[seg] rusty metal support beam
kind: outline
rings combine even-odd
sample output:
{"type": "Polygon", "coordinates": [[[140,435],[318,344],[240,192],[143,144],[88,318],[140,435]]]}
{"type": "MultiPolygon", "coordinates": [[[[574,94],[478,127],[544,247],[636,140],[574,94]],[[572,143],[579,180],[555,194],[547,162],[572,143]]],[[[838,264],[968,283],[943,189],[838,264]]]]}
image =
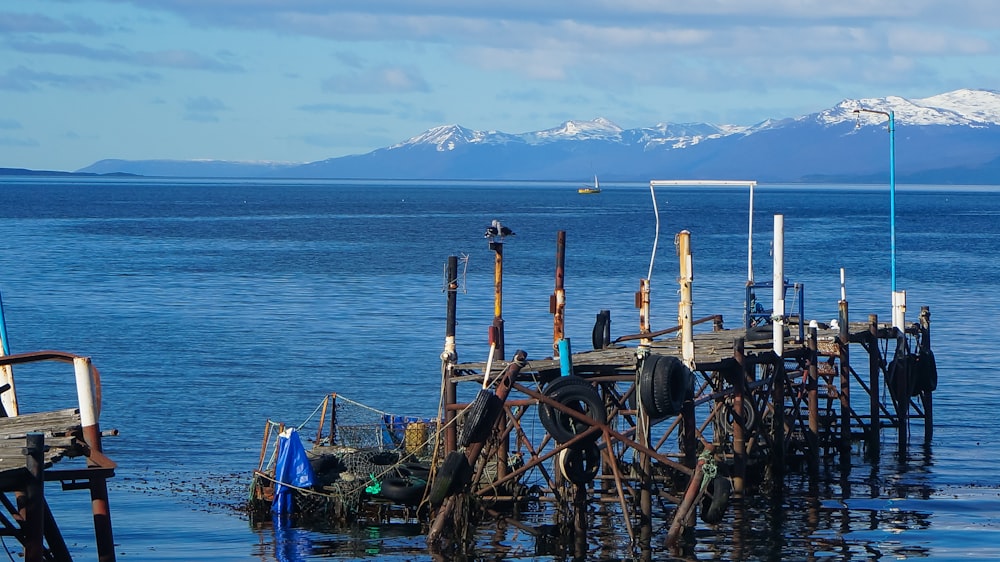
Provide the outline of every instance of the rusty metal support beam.
{"type": "Polygon", "coordinates": [[[870,453],[875,459],[879,455],[881,432],[880,374],[882,363],[881,354],[878,343],[878,317],[874,314],[869,314],[868,339],[869,369],[870,421],[870,431],[868,437],[868,445],[870,453]]]}
{"type": "Polygon", "coordinates": [[[733,350],[734,359],[739,366],[739,372],[734,374],[731,381],[734,389],[733,400],[733,412],[734,422],[732,426],[733,451],[734,457],[732,480],[733,478],[733,493],[735,498],[742,498],[744,493],[746,465],[746,441],[744,425],[739,421],[746,419],[744,408],[744,393],[749,369],[755,369],[746,360],[744,352],[744,338],[738,338],[734,341],[733,350]]]}
{"type": "Polygon", "coordinates": [[[837,341],[839,358],[840,390],[840,450],[842,462],[846,462],[850,452],[851,440],[851,417],[850,386],[851,374],[849,350],[849,307],[846,299],[838,302],[838,322],[840,327],[837,341]]]}
{"type": "Polygon", "coordinates": [[[809,352],[808,361],[807,395],[808,403],[808,456],[811,475],[816,477],[819,467],[819,439],[818,432],[819,428],[818,399],[818,364],[817,327],[810,327],[808,337],[808,348],[809,352]]]}
{"type": "MultiPolygon", "coordinates": [[[[929,307],[922,306],[919,318],[921,337],[921,351],[926,354],[925,360],[933,360],[933,356],[931,348],[930,313],[929,307]]],[[[933,408],[932,391],[926,390],[921,393],[921,399],[924,411],[924,440],[925,444],[929,444],[933,438],[933,408]]],[[[936,375],[936,364],[935,366],[935,377],[936,375]]]]}
{"type": "Polygon", "coordinates": [[[558,344],[565,336],[565,289],[564,285],[565,269],[565,251],[566,235],[565,231],[561,230],[557,233],[556,265],[555,272],[555,284],[554,291],[550,303],[550,311],[553,315],[553,349],[555,353],[554,357],[558,357],[558,344]]]}
{"type": "Polygon", "coordinates": [[[44,558],[44,525],[45,517],[44,482],[43,472],[44,468],[44,433],[28,433],[25,440],[26,444],[24,451],[26,458],[26,468],[28,476],[23,495],[19,498],[21,523],[23,534],[24,558],[25,562],[42,562],[44,558]]]}

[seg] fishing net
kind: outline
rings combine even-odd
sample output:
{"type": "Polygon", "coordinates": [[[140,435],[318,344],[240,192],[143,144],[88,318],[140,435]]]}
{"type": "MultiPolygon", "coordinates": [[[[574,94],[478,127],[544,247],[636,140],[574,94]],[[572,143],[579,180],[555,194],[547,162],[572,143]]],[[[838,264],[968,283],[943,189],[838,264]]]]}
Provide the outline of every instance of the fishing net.
{"type": "MultiPolygon", "coordinates": [[[[329,395],[297,429],[304,435],[314,435],[313,446],[306,451],[316,478],[313,489],[295,489],[296,512],[301,516],[347,521],[356,516],[364,497],[378,494],[382,479],[402,475],[401,468],[403,461],[427,460],[437,446],[438,420],[390,414],[338,395],[329,395]]],[[[257,478],[272,484],[277,446],[265,463],[263,456],[257,478]]],[[[263,451],[267,448],[283,426],[270,421],[263,451]]]]}

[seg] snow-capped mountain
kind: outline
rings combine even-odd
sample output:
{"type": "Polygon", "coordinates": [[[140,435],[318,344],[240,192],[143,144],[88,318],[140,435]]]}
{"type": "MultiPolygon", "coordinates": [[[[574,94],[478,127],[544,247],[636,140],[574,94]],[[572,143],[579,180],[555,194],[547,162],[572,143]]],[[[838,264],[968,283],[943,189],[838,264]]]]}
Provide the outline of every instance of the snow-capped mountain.
{"type": "Polygon", "coordinates": [[[895,96],[883,98],[852,100],[844,100],[832,108],[816,114],[816,119],[821,123],[836,124],[848,121],[852,123],[859,122],[864,125],[885,123],[887,117],[868,111],[854,112],[861,109],[885,112],[893,111],[896,125],[919,126],[948,126],[955,125],[977,127],[1000,125],[1000,92],[988,90],[976,90],[962,89],[926,98],[911,100],[895,96]]]}
{"type": "MultiPolygon", "coordinates": [[[[883,181],[888,174],[885,154],[888,113],[894,116],[898,181],[945,183],[1000,183],[1000,91],[963,89],[920,99],[906,99],[898,96],[842,101],[830,109],[792,118],[772,119],[748,127],[702,123],[666,123],[626,130],[604,117],[589,121],[571,120],[551,129],[521,133],[470,130],[455,124],[436,127],[397,144],[361,155],[338,157],[296,166],[255,165],[226,162],[185,162],[174,167],[177,176],[217,176],[220,170],[231,176],[415,179],[508,179],[575,180],[596,170],[605,180],[644,181],[653,178],[756,179],[763,182],[832,181],[883,181]]],[[[104,160],[80,171],[95,173],[126,172],[144,174],[144,167],[155,168],[157,175],[165,175],[165,161],[128,162],[104,160]]]]}

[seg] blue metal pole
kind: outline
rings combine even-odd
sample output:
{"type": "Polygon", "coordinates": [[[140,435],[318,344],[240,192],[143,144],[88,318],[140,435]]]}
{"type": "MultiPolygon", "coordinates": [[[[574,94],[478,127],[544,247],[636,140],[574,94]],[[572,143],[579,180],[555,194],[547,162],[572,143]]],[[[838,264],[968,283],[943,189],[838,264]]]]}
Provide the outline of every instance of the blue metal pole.
{"type": "Polygon", "coordinates": [[[3,311],[2,296],[0,296],[0,344],[2,344],[2,355],[10,355],[10,351],[9,347],[4,315],[3,311]]]}
{"type": "Polygon", "coordinates": [[[896,292],[896,248],[895,225],[895,160],[894,155],[895,151],[894,144],[894,111],[890,110],[888,112],[890,141],[890,191],[891,195],[890,208],[891,219],[890,223],[891,227],[891,289],[894,295],[896,292]]]}

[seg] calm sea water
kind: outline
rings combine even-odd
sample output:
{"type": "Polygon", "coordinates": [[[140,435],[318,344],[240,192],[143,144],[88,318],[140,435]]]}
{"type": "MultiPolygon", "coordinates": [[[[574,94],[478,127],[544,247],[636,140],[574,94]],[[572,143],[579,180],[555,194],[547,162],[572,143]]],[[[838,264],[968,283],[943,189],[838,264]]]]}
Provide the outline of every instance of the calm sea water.
{"type": "MultiPolygon", "coordinates": [[[[496,218],[516,232],[505,244],[504,301],[507,345],[539,358],[552,353],[548,296],[553,290],[556,231],[566,230],[567,332],[580,345],[588,340],[596,311],[612,309],[613,336],[637,331],[633,294],[649,269],[655,225],[648,185],[608,185],[600,196],[577,196],[574,185],[545,183],[429,183],[29,179],[0,179],[0,284],[11,352],[57,349],[89,355],[103,375],[102,428],[121,431],[104,446],[120,468],[109,484],[118,560],[297,560],[318,558],[427,559],[418,527],[400,525],[327,532],[252,524],[234,508],[244,500],[267,418],[294,423],[304,420],[327,392],[335,392],[384,411],[432,417],[436,413],[445,310],[442,269],[449,254],[469,257],[458,309],[459,359],[482,360],[493,309],[493,258],[482,232],[496,218]]],[[[691,558],[990,558],[1000,556],[1000,424],[993,403],[1000,390],[994,364],[1000,303],[1000,187],[899,187],[897,194],[897,285],[908,292],[909,318],[929,305],[941,386],[935,394],[935,440],[924,448],[920,423],[911,428],[916,441],[904,459],[888,444],[876,465],[860,463],[816,490],[794,475],[782,506],[751,498],[746,519],[699,531],[691,558]]],[[[806,284],[806,316],[824,321],[836,317],[840,268],[845,268],[852,317],[890,316],[889,195],[883,186],[759,186],[755,192],[754,269],[758,278],[769,279],[772,214],[785,214],[786,277],[806,284]]],[[[652,277],[654,329],[675,324],[677,266],[672,236],[684,228],[693,233],[695,317],[721,313],[730,327],[740,323],[747,259],[748,194],[744,189],[657,189],[661,229],[652,277]]],[[[70,371],[28,366],[14,370],[23,412],[73,406],[76,398],[70,371]]],[[[48,497],[71,550],[83,560],[95,557],[87,494],[48,485],[48,497]]],[[[482,559],[561,559],[522,534],[484,529],[482,559]]],[[[596,533],[588,558],[629,558],[619,533],[596,533]]]]}

